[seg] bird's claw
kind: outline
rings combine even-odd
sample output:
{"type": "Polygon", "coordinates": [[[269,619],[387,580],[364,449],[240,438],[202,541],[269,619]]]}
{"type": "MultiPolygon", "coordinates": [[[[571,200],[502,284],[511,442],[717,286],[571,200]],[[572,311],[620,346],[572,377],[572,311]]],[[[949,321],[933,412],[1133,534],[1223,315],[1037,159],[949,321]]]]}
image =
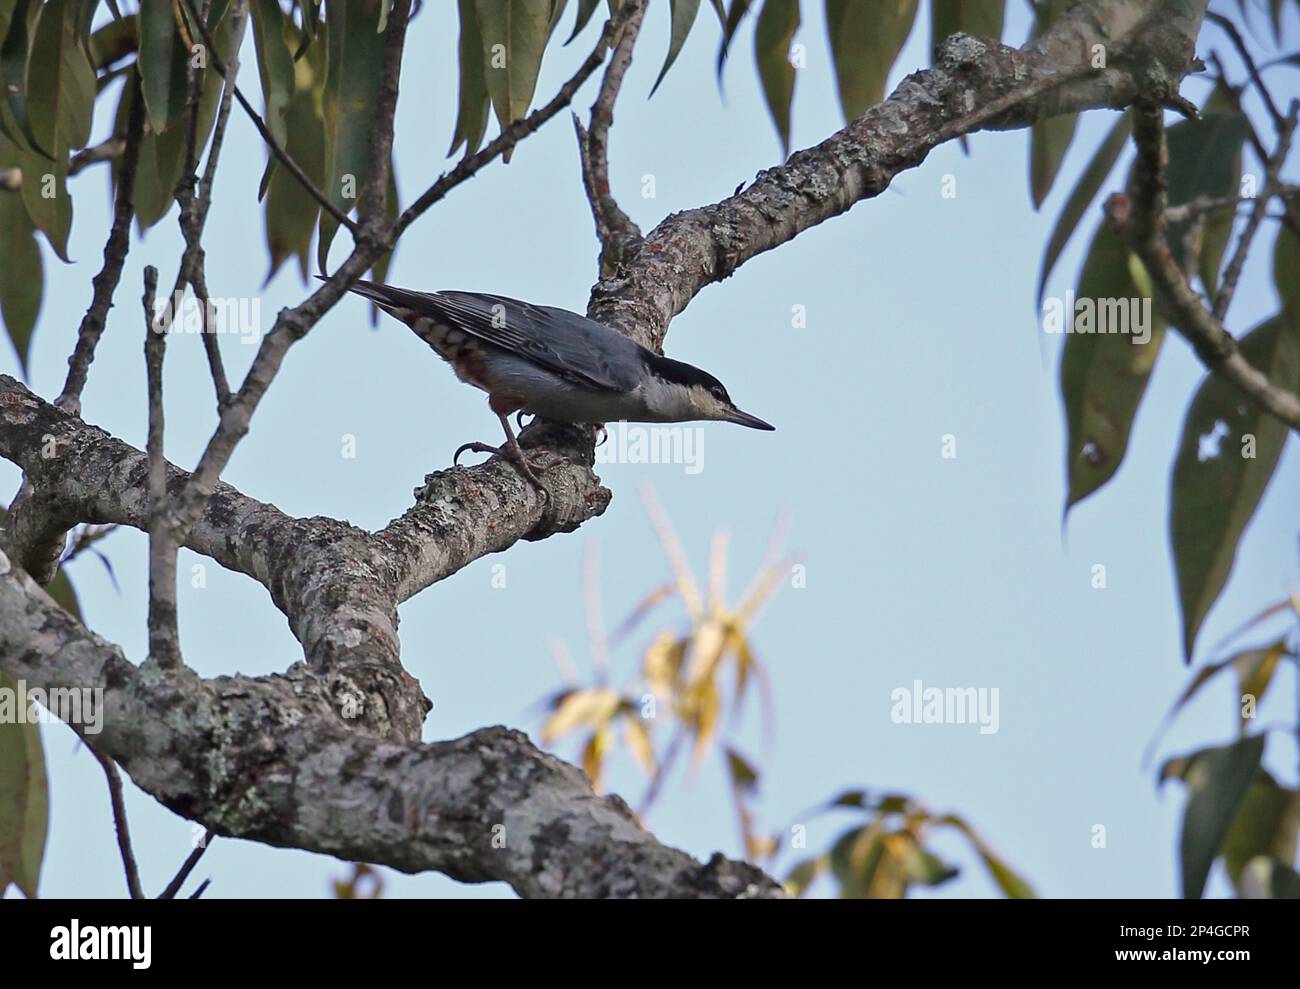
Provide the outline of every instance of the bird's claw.
{"type": "Polygon", "coordinates": [[[458,466],[459,457],[465,452],[484,453],[500,457],[511,462],[528,481],[543,495],[549,500],[550,496],[549,490],[543,485],[536,472],[545,473],[564,461],[562,457],[543,464],[531,463],[526,456],[519,457],[508,447],[496,447],[480,441],[470,441],[458,447],[453,457],[453,465],[458,466]]]}

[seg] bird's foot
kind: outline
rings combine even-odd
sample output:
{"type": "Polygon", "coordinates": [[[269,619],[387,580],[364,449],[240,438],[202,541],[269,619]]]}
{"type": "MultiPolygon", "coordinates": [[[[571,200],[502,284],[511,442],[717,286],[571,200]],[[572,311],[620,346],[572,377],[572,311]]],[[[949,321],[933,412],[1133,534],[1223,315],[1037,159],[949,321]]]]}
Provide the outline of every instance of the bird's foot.
{"type": "Polygon", "coordinates": [[[453,465],[458,465],[459,458],[464,452],[484,453],[500,457],[511,462],[528,481],[540,492],[549,499],[549,492],[538,477],[538,473],[544,473],[563,462],[563,458],[551,460],[544,464],[530,462],[520,449],[518,456],[510,446],[497,447],[483,442],[473,441],[461,445],[456,451],[453,457],[453,465]]]}

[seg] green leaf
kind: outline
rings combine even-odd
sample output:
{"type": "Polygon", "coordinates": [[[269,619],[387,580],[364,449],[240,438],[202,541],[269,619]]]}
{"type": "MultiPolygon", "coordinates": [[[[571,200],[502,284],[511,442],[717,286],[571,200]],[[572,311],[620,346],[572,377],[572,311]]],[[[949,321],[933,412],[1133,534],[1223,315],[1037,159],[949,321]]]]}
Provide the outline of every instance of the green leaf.
{"type": "Polygon", "coordinates": [[[32,26],[40,10],[40,4],[34,0],[3,0],[0,4],[0,130],[13,142],[24,149],[29,148],[33,140],[30,133],[27,104],[27,69],[32,26]]]}
{"type": "Polygon", "coordinates": [[[72,203],[66,187],[68,163],[67,152],[58,161],[52,160],[38,151],[23,148],[0,136],[0,168],[18,168],[22,171],[23,181],[20,196],[32,224],[43,234],[61,260],[68,261],[67,243],[72,221],[72,203]]]}
{"type": "Polygon", "coordinates": [[[879,825],[874,824],[848,831],[835,842],[829,854],[829,869],[840,884],[842,898],[855,899],[866,898],[870,890],[874,876],[884,854],[884,847],[880,837],[879,825]]]}
{"type": "Polygon", "coordinates": [[[1248,863],[1242,875],[1242,888],[1247,891],[1242,895],[1254,898],[1287,899],[1300,899],[1300,873],[1287,864],[1264,857],[1258,857],[1248,863]]]}
{"type": "MultiPolygon", "coordinates": [[[[1288,433],[1285,425],[1261,410],[1221,376],[1210,374],[1202,382],[1188,412],[1172,477],[1170,532],[1182,612],[1185,656],[1189,659],[1202,622],[1227,581],[1239,541],[1275,469],[1288,433]]],[[[1276,386],[1294,392],[1300,389],[1300,332],[1276,316],[1250,333],[1240,343],[1241,354],[1276,386]]]]}
{"type": "MultiPolygon", "coordinates": [[[[533,0],[475,0],[483,46],[484,72],[488,91],[499,124],[503,131],[510,123],[525,116],[531,103],[551,25],[545,7],[533,0]]],[[[507,152],[502,159],[507,162],[511,155],[507,152]]]]}
{"type": "MultiPolygon", "coordinates": [[[[159,133],[151,123],[142,139],[134,193],[136,218],[140,230],[147,230],[168,214],[175,200],[176,190],[184,171],[188,127],[172,126],[159,133]]],[[[196,154],[201,156],[213,126],[221,92],[221,80],[210,57],[202,75],[196,134],[196,154]]],[[[214,3],[209,14],[208,29],[217,47],[217,57],[224,62],[229,58],[233,20],[220,20],[229,5],[214,3]]],[[[172,79],[179,79],[182,90],[182,116],[188,113],[188,62],[178,33],[176,37],[176,51],[181,52],[182,73],[172,79]]],[[[119,104],[115,132],[124,134],[129,107],[127,100],[128,85],[119,104]]],[[[147,80],[142,78],[141,87],[146,99],[146,115],[150,113],[147,80]]],[[[139,62],[144,63],[143,50],[139,62]]]]}
{"type": "MultiPolygon", "coordinates": [[[[310,244],[321,211],[318,203],[287,170],[276,166],[272,158],[268,163],[269,173],[265,203],[265,229],[270,262],[267,278],[268,282],[287,258],[297,256],[303,281],[307,279],[310,244]]],[[[288,153],[318,188],[324,188],[326,165],[325,128],[323,113],[323,89],[326,53],[323,45],[311,45],[295,66],[295,89],[287,111],[288,153]]]]}
{"type": "Polygon", "coordinates": [[[791,42],[800,24],[799,0],[765,0],[756,25],[755,44],[756,62],[766,101],[781,140],[784,155],[788,155],[790,143],[790,113],[794,90],[796,70],[790,60],[791,42]]]}
{"type": "Polygon", "coordinates": [[[1248,863],[1257,856],[1266,856],[1284,862],[1294,861],[1297,847],[1297,832],[1300,827],[1300,792],[1282,786],[1265,770],[1259,769],[1248,789],[1232,822],[1223,844],[1223,858],[1229,877],[1240,895],[1244,895],[1243,874],[1248,863]]]}
{"type": "MultiPolygon", "coordinates": [[[[567,45],[575,39],[586,27],[600,2],[600,0],[580,0],[572,32],[564,44],[567,45]]],[[[464,22],[464,13],[462,9],[462,25],[464,22]]],[[[461,0],[462,4],[467,0],[461,0]]]]}
{"type": "MultiPolygon", "coordinates": [[[[1092,329],[1113,328],[1119,313],[1125,313],[1128,332],[1081,332],[1084,323],[1066,337],[1061,366],[1061,391],[1067,423],[1067,510],[1105,483],[1117,470],[1125,455],[1131,426],[1165,336],[1165,322],[1151,303],[1135,301],[1150,297],[1135,280],[1127,246],[1109,226],[1102,224],[1094,236],[1079,281],[1073,305],[1093,305],[1092,329]],[[1150,336],[1146,343],[1139,343],[1143,336],[1133,332],[1135,322],[1145,320],[1150,336]],[[1119,300],[1123,307],[1118,310],[1103,300],[1119,300]]],[[[1068,331],[1073,316],[1068,295],[1065,301],[1049,299],[1068,331]]]]}
{"type": "Polygon", "coordinates": [[[959,0],[931,0],[932,48],[954,33],[963,32],[973,36],[1000,40],[1004,22],[1005,0],[980,0],[976,2],[963,2],[959,0]]]}
{"type": "MultiPolygon", "coordinates": [[[[1161,731],[1171,723],[1179,712],[1200,690],[1204,685],[1225,669],[1234,669],[1237,673],[1238,691],[1239,695],[1251,694],[1256,700],[1256,704],[1261,701],[1272,679],[1280,659],[1286,652],[1286,641],[1285,636],[1262,648],[1245,650],[1218,662],[1208,664],[1200,668],[1174,704],[1162,722],[1161,731]]],[[[1248,722],[1243,708],[1240,724],[1241,733],[1245,733],[1248,722]]],[[[1154,748],[1160,731],[1147,748],[1149,752],[1154,748]]]]}
{"type": "Polygon", "coordinates": [[[138,63],[148,122],[154,134],[160,134],[183,115],[187,105],[188,59],[174,14],[171,0],[142,0],[140,15],[140,47],[138,63]]]}
{"type": "MultiPolygon", "coordinates": [[[[27,721],[20,724],[15,717],[0,719],[0,897],[12,882],[30,899],[36,896],[48,829],[48,786],[43,751],[38,724],[27,721]]],[[[0,673],[0,689],[14,696],[18,687],[6,674],[0,673]]]]}
{"type": "Polygon", "coordinates": [[[1264,749],[1266,737],[1260,734],[1244,738],[1230,745],[1206,749],[1166,764],[1161,773],[1162,780],[1175,776],[1183,780],[1189,789],[1180,838],[1183,898],[1201,898],[1213,861],[1220,853],[1238,809],[1256,775],[1264,749]]]}
{"type": "Polygon", "coordinates": [[[89,140],[96,84],[95,74],[81,42],[76,23],[78,8],[76,0],[51,0],[43,8],[34,32],[27,73],[28,113],[30,131],[38,148],[52,159],[64,158],[69,148],[82,148],[89,140]]]}
{"type": "MultiPolygon", "coordinates": [[[[652,96],[677,58],[694,23],[700,4],[700,0],[671,0],[671,33],[669,50],[664,64],[650,92],[652,96]]],[[[796,3],[796,17],[798,12],[796,3]]]]}
{"type": "Polygon", "coordinates": [[[724,748],[729,774],[733,788],[742,793],[751,795],[756,792],[759,780],[759,772],[755,766],[736,750],[728,746],[724,748]]]}
{"type": "Polygon", "coordinates": [[[904,832],[899,835],[900,857],[909,882],[915,882],[928,886],[937,886],[956,878],[960,873],[959,869],[945,862],[937,856],[920,846],[911,835],[904,832]]]}
{"type": "Polygon", "coordinates": [[[1078,119],[1076,113],[1043,118],[1032,125],[1030,144],[1030,181],[1032,201],[1035,209],[1039,209],[1051,189],[1064,157],[1073,138],[1078,119]]]}
{"type": "Polygon", "coordinates": [[[1273,272],[1274,284],[1278,293],[1282,309],[1293,326],[1300,326],[1300,238],[1285,224],[1279,224],[1279,232],[1274,245],[1273,262],[1273,272]]]}
{"type": "MultiPolygon", "coordinates": [[[[1242,158],[1241,151],[1249,126],[1245,117],[1234,110],[1214,111],[1213,107],[1221,104],[1212,99],[1207,105],[1207,111],[1201,119],[1183,121],[1169,128],[1167,134],[1169,162],[1167,170],[1168,200],[1171,206],[1183,205],[1199,196],[1222,198],[1237,196],[1241,181],[1242,158]]],[[[1217,276],[1230,235],[1235,215],[1232,210],[1219,210],[1207,217],[1201,243],[1199,269],[1207,293],[1212,297],[1217,289],[1217,276]]],[[[1180,245],[1187,228],[1185,224],[1171,224],[1167,234],[1169,244],[1180,245]]]]}
{"type": "Polygon", "coordinates": [[[18,192],[0,190],[0,313],[10,340],[14,346],[24,378],[28,375],[28,361],[33,330],[41,305],[43,290],[43,268],[41,254],[35,231],[18,192]]]}
{"type": "Polygon", "coordinates": [[[790,872],[785,879],[783,884],[788,892],[795,897],[802,897],[815,879],[827,869],[829,863],[825,856],[819,856],[799,862],[790,872]]]}
{"type": "Polygon", "coordinates": [[[1065,205],[1050,236],[1040,272],[1037,300],[1037,304],[1041,309],[1046,282],[1061,253],[1125,147],[1131,128],[1131,119],[1128,114],[1121,114],[1083,173],[1065,205]]]}
{"type": "Polygon", "coordinates": [[[55,576],[46,587],[46,591],[55,602],[79,621],[83,619],[76,593],[64,567],[60,566],[55,576]]]}
{"type": "Polygon", "coordinates": [[[835,66],[839,97],[846,122],[857,119],[867,109],[882,101],[889,73],[912,28],[917,8],[916,0],[885,0],[868,6],[857,0],[826,0],[826,14],[831,48],[835,66]]]}
{"type": "MultiPolygon", "coordinates": [[[[1049,192],[1073,137],[1077,123],[1077,114],[1068,114],[1041,119],[1032,125],[1030,135],[1030,182],[1031,196],[1035,209],[1039,208],[1049,192]]],[[[1035,21],[1031,37],[1040,37],[1075,0],[1047,0],[1035,6],[1035,21]]]]}
{"type": "MultiPolygon", "coordinates": [[[[459,109],[451,146],[447,155],[454,154],[463,143],[466,156],[474,154],[481,144],[487,125],[489,98],[485,75],[484,46],[478,23],[474,0],[459,0],[459,109]]],[[[593,8],[599,0],[590,0],[593,8]]]]}
{"type": "Polygon", "coordinates": [[[260,78],[264,96],[265,119],[269,129],[282,148],[289,143],[286,118],[295,87],[295,70],[291,52],[286,42],[284,17],[278,0],[252,0],[251,14],[260,78]]]}
{"type": "Polygon", "coordinates": [[[728,56],[731,43],[739,25],[751,7],[752,0],[732,0],[731,6],[726,15],[723,25],[723,35],[721,40],[717,62],[717,73],[720,81],[725,62],[728,56]]]}
{"type": "MultiPolygon", "coordinates": [[[[372,131],[377,115],[386,37],[376,31],[377,9],[362,3],[326,5],[328,56],[324,95],[325,146],[328,178],[324,190],[334,204],[345,213],[355,209],[369,179],[372,131]]],[[[329,248],[338,225],[330,215],[322,213],[317,250],[317,262],[320,270],[325,271],[329,248]]]]}
{"type": "MultiPolygon", "coordinates": [[[[142,138],[136,171],[133,200],[137,223],[142,231],[155,223],[167,212],[172,201],[170,190],[163,187],[159,174],[157,145],[159,140],[155,135],[147,133],[142,138]]],[[[120,95],[115,117],[113,133],[121,139],[126,135],[132,102],[136,97],[129,78],[120,95]]],[[[120,180],[121,156],[111,159],[110,170],[114,191],[120,180]]]]}
{"type": "Polygon", "coordinates": [[[97,70],[101,70],[130,55],[139,52],[139,17],[136,13],[124,17],[116,18],[93,33],[90,38],[89,51],[93,67],[97,70]]]}
{"type": "Polygon", "coordinates": [[[955,827],[965,835],[977,852],[997,885],[1008,898],[1017,899],[1028,899],[1037,898],[1033,888],[1002,859],[963,818],[954,814],[947,814],[937,819],[935,823],[955,827]]]}

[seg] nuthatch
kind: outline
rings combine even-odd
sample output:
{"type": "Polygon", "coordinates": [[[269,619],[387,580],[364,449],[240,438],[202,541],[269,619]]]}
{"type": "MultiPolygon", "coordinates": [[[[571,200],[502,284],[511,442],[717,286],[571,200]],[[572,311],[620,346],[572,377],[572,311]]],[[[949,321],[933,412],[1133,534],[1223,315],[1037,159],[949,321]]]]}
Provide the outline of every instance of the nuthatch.
{"type": "Polygon", "coordinates": [[[526,478],[541,490],[540,482],[518,444],[507,417],[519,411],[565,422],[599,424],[616,421],[671,422],[718,419],[768,431],[776,428],[736,407],[718,379],[691,365],[657,355],[611,328],[564,309],[530,304],[501,296],[458,291],[416,292],[362,280],[351,288],[406,324],[450,364],[459,379],[484,391],[506,434],[506,449],[474,441],[457,449],[456,458],[466,450],[493,454],[512,460],[526,478]]]}

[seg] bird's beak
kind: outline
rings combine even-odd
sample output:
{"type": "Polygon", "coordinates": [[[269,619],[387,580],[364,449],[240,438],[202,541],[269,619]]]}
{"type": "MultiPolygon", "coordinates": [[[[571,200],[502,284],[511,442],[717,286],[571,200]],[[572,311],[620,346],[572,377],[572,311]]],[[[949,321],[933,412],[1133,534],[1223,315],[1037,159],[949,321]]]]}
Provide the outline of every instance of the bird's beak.
{"type": "Polygon", "coordinates": [[[748,427],[768,431],[774,431],[776,427],[756,417],[733,407],[728,410],[726,420],[748,427]]]}

